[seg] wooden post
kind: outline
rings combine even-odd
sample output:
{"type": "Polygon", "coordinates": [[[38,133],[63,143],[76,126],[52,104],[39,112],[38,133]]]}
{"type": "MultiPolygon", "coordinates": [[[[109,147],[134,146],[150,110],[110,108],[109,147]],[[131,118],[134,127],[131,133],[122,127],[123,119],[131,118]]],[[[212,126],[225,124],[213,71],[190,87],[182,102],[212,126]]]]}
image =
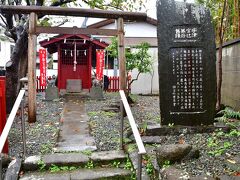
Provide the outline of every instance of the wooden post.
{"type": "Polygon", "coordinates": [[[37,15],[34,13],[30,13],[29,23],[29,27],[28,46],[28,122],[31,123],[36,122],[36,77],[35,73],[36,69],[36,53],[37,37],[35,33],[36,31],[36,25],[37,15]]]}
{"type": "Polygon", "coordinates": [[[118,54],[119,66],[119,70],[120,90],[124,90],[125,94],[126,92],[126,71],[125,54],[124,37],[124,25],[123,18],[118,18],[117,22],[118,36],[118,54]]]}

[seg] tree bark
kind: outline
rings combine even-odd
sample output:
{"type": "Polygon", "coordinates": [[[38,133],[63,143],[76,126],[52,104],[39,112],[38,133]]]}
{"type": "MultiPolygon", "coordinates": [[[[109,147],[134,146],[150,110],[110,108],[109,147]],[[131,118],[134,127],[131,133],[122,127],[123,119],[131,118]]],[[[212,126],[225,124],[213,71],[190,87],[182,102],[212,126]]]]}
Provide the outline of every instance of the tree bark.
{"type": "Polygon", "coordinates": [[[216,110],[219,111],[221,107],[221,94],[222,78],[222,49],[224,34],[223,22],[225,14],[226,6],[227,0],[224,1],[223,11],[221,19],[221,23],[219,32],[219,36],[220,42],[219,49],[218,66],[217,84],[217,95],[216,110]]]}
{"type": "Polygon", "coordinates": [[[20,86],[19,82],[19,78],[23,77],[22,73],[23,71],[21,70],[25,68],[27,67],[23,64],[20,64],[25,61],[26,61],[25,56],[26,58],[28,35],[26,29],[24,29],[16,43],[14,49],[13,53],[12,53],[10,61],[6,64],[6,107],[7,113],[10,113],[16,99],[17,95],[19,91],[20,86]]]}

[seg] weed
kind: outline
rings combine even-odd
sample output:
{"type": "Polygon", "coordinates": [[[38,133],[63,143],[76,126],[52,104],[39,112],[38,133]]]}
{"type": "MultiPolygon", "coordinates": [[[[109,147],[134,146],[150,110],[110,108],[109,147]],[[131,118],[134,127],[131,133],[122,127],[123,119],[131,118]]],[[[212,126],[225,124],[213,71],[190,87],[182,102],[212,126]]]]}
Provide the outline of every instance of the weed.
{"type": "Polygon", "coordinates": [[[53,148],[53,144],[49,141],[45,143],[41,145],[41,146],[40,150],[41,154],[46,154],[51,152],[53,148]]]}
{"type": "Polygon", "coordinates": [[[113,112],[109,112],[101,111],[101,114],[104,116],[111,117],[109,118],[116,116],[117,113],[113,112]]]}
{"type": "MultiPolygon", "coordinates": [[[[123,138],[123,142],[126,144],[131,143],[133,141],[129,138],[123,138]]],[[[117,137],[118,141],[116,142],[119,142],[119,137],[118,139],[117,137]]]]}
{"type": "Polygon", "coordinates": [[[207,146],[210,147],[214,147],[218,146],[219,142],[218,141],[215,137],[211,138],[208,138],[208,142],[207,146]]]}
{"type": "Polygon", "coordinates": [[[130,98],[134,101],[132,102],[136,102],[138,100],[138,96],[134,94],[130,94],[130,96],[129,94],[130,98]]]}
{"type": "Polygon", "coordinates": [[[218,148],[212,151],[209,151],[208,154],[214,156],[219,156],[223,154],[225,150],[224,148],[218,148]]]}
{"type": "Polygon", "coordinates": [[[91,160],[89,161],[88,161],[86,165],[84,167],[88,169],[93,169],[94,167],[93,161],[91,160]]]}
{"type": "Polygon", "coordinates": [[[164,168],[168,168],[170,166],[171,162],[169,160],[165,160],[162,167],[164,168]]]}
{"type": "Polygon", "coordinates": [[[131,175],[131,180],[135,180],[136,178],[136,174],[131,161],[128,157],[127,160],[124,166],[124,169],[130,170],[132,172],[131,175]]]}
{"type": "Polygon", "coordinates": [[[226,149],[228,149],[233,146],[233,144],[229,142],[224,142],[223,148],[224,147],[226,149]]]}
{"type": "Polygon", "coordinates": [[[61,168],[59,166],[52,164],[51,163],[51,167],[49,169],[51,173],[53,173],[61,171],[61,168]]]}
{"type": "Polygon", "coordinates": [[[69,169],[69,171],[72,171],[78,169],[74,166],[70,166],[69,169]]]}
{"type": "Polygon", "coordinates": [[[169,123],[168,126],[169,127],[171,128],[174,127],[174,123],[169,123]]]}
{"type": "Polygon", "coordinates": [[[233,131],[232,129],[228,135],[231,137],[235,136],[238,137],[240,136],[240,131],[236,129],[233,129],[233,131]]]}
{"type": "Polygon", "coordinates": [[[60,167],[61,171],[68,171],[69,169],[69,167],[67,166],[62,166],[60,167]]]}
{"type": "Polygon", "coordinates": [[[88,112],[87,114],[92,117],[93,116],[97,116],[99,112],[95,111],[90,111],[92,112],[88,112]]]}
{"type": "Polygon", "coordinates": [[[92,151],[88,150],[83,150],[85,151],[81,151],[81,153],[86,155],[89,156],[92,154],[92,151]]]}
{"type": "Polygon", "coordinates": [[[228,118],[240,119],[240,112],[239,111],[235,111],[228,107],[225,108],[225,109],[219,112],[218,113],[218,114],[222,114],[223,113],[224,114],[223,117],[228,118]]]}
{"type": "Polygon", "coordinates": [[[112,166],[118,168],[119,168],[120,164],[121,164],[120,161],[113,161],[112,166]]]}
{"type": "Polygon", "coordinates": [[[213,143],[212,146],[208,146],[210,147],[214,147],[216,148],[208,152],[208,154],[214,156],[218,156],[222,155],[225,151],[233,146],[233,144],[229,142],[224,142],[222,146],[218,146],[220,145],[218,144],[213,143]]]}
{"type": "Polygon", "coordinates": [[[220,131],[217,132],[216,136],[220,137],[225,135],[225,133],[224,132],[220,130],[220,131]]]}
{"type": "Polygon", "coordinates": [[[147,126],[147,122],[143,122],[140,127],[140,133],[143,134],[146,132],[147,126]]]}
{"type": "Polygon", "coordinates": [[[46,166],[46,165],[43,160],[39,160],[38,162],[38,166],[40,170],[40,171],[44,171],[46,166]]]}
{"type": "Polygon", "coordinates": [[[129,153],[134,152],[137,148],[136,144],[128,144],[127,149],[127,150],[129,153]]]}
{"type": "Polygon", "coordinates": [[[130,170],[133,171],[134,169],[131,161],[128,157],[127,160],[125,164],[124,169],[130,170]]]}
{"type": "Polygon", "coordinates": [[[148,175],[153,175],[154,173],[154,167],[150,160],[150,158],[147,162],[146,166],[146,170],[148,175]]]}

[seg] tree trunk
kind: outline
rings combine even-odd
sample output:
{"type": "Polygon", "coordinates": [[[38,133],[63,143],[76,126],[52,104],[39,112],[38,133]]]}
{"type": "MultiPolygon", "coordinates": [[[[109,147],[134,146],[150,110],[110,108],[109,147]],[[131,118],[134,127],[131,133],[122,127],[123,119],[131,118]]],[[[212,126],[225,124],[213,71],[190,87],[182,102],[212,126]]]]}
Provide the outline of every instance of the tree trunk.
{"type": "Polygon", "coordinates": [[[237,5],[238,9],[238,37],[240,37],[240,3],[239,1],[237,5]]]}
{"type": "Polygon", "coordinates": [[[7,113],[10,113],[20,89],[20,85],[19,80],[21,77],[25,76],[24,72],[26,73],[26,67],[25,61],[27,62],[26,58],[27,56],[27,46],[28,34],[25,28],[16,42],[14,49],[14,50],[11,56],[11,60],[7,62],[6,67],[6,106],[7,113]]]}
{"type": "Polygon", "coordinates": [[[219,111],[221,107],[221,94],[222,78],[222,42],[220,42],[219,50],[217,51],[219,51],[218,54],[218,71],[217,86],[217,99],[216,110],[219,111]]]}
{"type": "Polygon", "coordinates": [[[219,33],[219,37],[220,41],[219,50],[218,65],[218,69],[217,84],[217,97],[216,110],[219,111],[221,106],[221,94],[222,78],[222,49],[224,34],[223,20],[224,20],[225,13],[227,0],[224,1],[223,11],[221,19],[221,23],[219,33]]]}

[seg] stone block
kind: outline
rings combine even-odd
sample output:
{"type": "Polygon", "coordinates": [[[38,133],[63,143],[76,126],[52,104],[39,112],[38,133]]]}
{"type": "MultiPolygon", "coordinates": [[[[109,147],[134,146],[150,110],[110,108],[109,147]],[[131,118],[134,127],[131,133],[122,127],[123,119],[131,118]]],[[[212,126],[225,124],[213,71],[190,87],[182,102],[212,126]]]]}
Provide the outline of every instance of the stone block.
{"type": "Polygon", "coordinates": [[[188,155],[192,148],[192,146],[188,144],[172,144],[168,145],[163,145],[159,147],[156,148],[156,153],[157,159],[159,166],[162,166],[166,160],[172,162],[183,160],[182,159],[188,155]]]}
{"type": "Polygon", "coordinates": [[[93,99],[103,99],[103,91],[101,87],[99,86],[93,86],[90,90],[90,97],[93,99]]]}
{"type": "Polygon", "coordinates": [[[67,79],[66,88],[67,93],[80,93],[82,90],[82,80],[78,79],[67,79]]]}
{"type": "Polygon", "coordinates": [[[29,171],[33,171],[38,169],[38,163],[41,159],[41,157],[39,156],[30,156],[26,158],[23,164],[23,166],[24,170],[29,171]]]}
{"type": "Polygon", "coordinates": [[[55,86],[47,86],[45,94],[45,100],[47,100],[51,101],[52,100],[60,98],[59,97],[58,88],[55,86]]]}

